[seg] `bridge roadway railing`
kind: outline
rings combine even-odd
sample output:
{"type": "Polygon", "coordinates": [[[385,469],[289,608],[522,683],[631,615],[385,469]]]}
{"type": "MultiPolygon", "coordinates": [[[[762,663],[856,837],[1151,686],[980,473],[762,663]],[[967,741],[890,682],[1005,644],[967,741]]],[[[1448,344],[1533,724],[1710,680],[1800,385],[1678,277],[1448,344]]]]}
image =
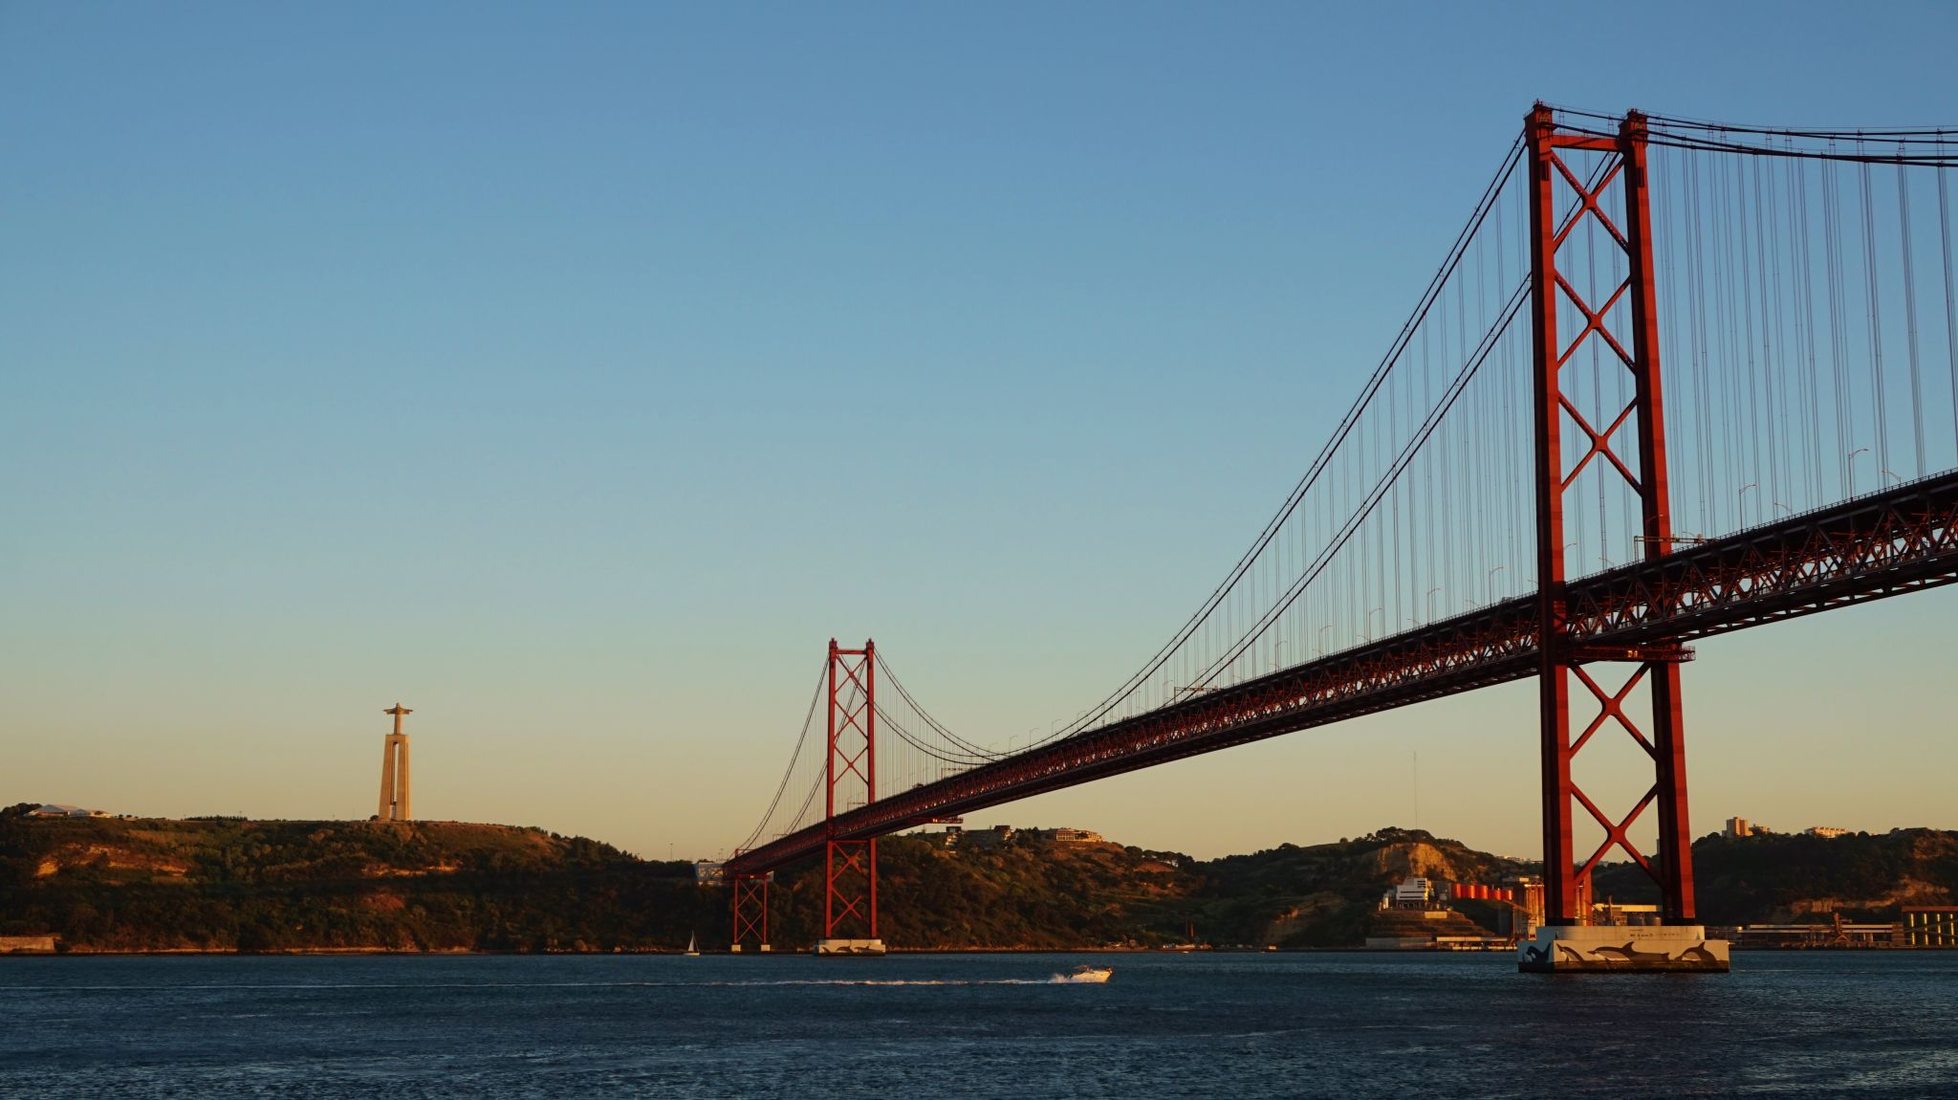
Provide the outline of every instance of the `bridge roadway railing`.
{"type": "MultiPolygon", "coordinates": [[[[1537,596],[1530,594],[1125,719],[858,807],[739,855],[726,865],[730,874],[765,871],[820,850],[825,839],[860,839],[1201,753],[1524,678],[1538,671],[1537,596]]],[[[1680,544],[1673,553],[1571,581],[1566,587],[1565,637],[1585,661],[1633,657],[1643,645],[1674,644],[1958,580],[1958,472],[1947,472],[1698,544],[1680,544]]]]}

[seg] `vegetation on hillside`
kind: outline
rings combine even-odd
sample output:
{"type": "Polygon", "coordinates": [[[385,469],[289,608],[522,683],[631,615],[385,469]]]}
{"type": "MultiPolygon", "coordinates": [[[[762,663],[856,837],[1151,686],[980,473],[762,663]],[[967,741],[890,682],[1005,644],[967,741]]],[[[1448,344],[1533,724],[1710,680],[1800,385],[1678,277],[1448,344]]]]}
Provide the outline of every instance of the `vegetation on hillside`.
{"type": "MultiPolygon", "coordinates": [[[[675,949],[695,934],[704,948],[726,945],[727,892],[694,884],[690,864],[645,862],[602,843],[526,829],[456,823],[316,822],[30,818],[22,806],[0,818],[0,934],[57,934],[69,950],[401,950],[594,951],[675,949]]],[[[1412,873],[1444,878],[1489,877],[1511,865],[1425,833],[1386,829],[1362,838],[1201,863],[1185,855],[1103,843],[1068,843],[1028,830],[1008,842],[948,846],[944,834],[889,837],[880,842],[881,936],[895,948],[1026,949],[1168,945],[1192,940],[1223,944],[1310,946],[1357,944],[1382,889],[1412,873]]],[[[820,935],[823,871],[813,860],[781,871],[772,893],[771,937],[780,949],[806,948],[820,935]]]]}
{"type": "MultiPolygon", "coordinates": [[[[1902,905],[1950,905],[1958,898],[1958,833],[1921,828],[1827,838],[1803,834],[1758,834],[1740,839],[1713,834],[1694,842],[1693,851],[1698,916],[1707,923],[1723,925],[1804,921],[1839,911],[1849,921],[1893,921],[1902,905]]],[[[1656,899],[1656,889],[1637,868],[1619,864],[1597,872],[1596,893],[1627,902],[1656,899]]]]}
{"type": "Polygon", "coordinates": [[[0,815],[0,935],[56,933],[70,950],[586,950],[645,949],[683,945],[692,929],[724,925],[720,898],[695,886],[689,864],[645,862],[596,841],[502,826],[431,822],[410,823],[28,818],[17,808],[0,815]]]}
{"type": "Polygon", "coordinates": [[[1226,857],[1204,865],[1205,887],[1194,921],[1217,941],[1299,947],[1353,946],[1362,942],[1383,890],[1413,875],[1443,882],[1495,883],[1527,869],[1523,865],[1469,848],[1455,840],[1436,838],[1424,831],[1385,828],[1363,837],[1304,847],[1289,844],[1250,855],[1226,857]]]}
{"type": "MultiPolygon", "coordinates": [[[[880,935],[897,947],[1035,949],[1160,944],[1183,940],[1183,915],[1201,883],[1187,856],[1104,843],[1059,843],[1026,834],[998,847],[948,848],[941,834],[888,837],[879,842],[880,935]]],[[[780,945],[811,945],[821,934],[824,870],[817,861],[779,872],[772,900],[771,933],[780,945]]]]}
{"type": "MultiPolygon", "coordinates": [[[[1385,828],[1367,836],[1305,847],[1295,845],[1207,862],[1174,852],[1155,852],[1108,843],[1066,843],[1025,830],[1005,845],[948,849],[941,834],[892,837],[880,842],[880,894],[901,901],[883,906],[881,932],[888,943],[900,947],[1041,949],[1075,947],[1158,946],[1192,942],[1234,946],[1329,947],[1361,944],[1383,891],[1413,874],[1448,881],[1493,881],[1521,866],[1422,831],[1385,828]]],[[[822,869],[812,863],[779,875],[770,924],[777,942],[803,946],[820,934],[822,869]]]]}
{"type": "MultiPolygon", "coordinates": [[[[695,884],[689,863],[644,861],[603,843],[525,828],[457,823],[33,818],[24,806],[0,812],[0,935],[56,934],[71,951],[235,950],[540,951],[674,950],[695,934],[704,949],[725,948],[729,928],[727,891],[695,884]]],[[[881,935],[899,949],[1048,949],[1200,943],[1288,947],[1355,946],[1366,936],[1382,891],[1408,876],[1487,884],[1533,869],[1418,830],[1386,828],[1365,836],[1206,861],[1109,843],[1070,843],[1027,830],[1008,841],[970,837],[951,847],[943,834],[896,836],[880,840],[881,935]]],[[[1897,904],[1950,904],[1958,894],[1958,833],[1902,829],[1880,836],[1707,838],[1695,845],[1701,917],[1717,925],[1793,919],[1839,909],[1850,919],[1894,919],[1897,904]]],[[[780,871],[771,894],[771,937],[777,950],[806,949],[820,935],[823,871],[812,861],[780,871]]],[[[1635,902],[1648,887],[1634,868],[1600,868],[1597,894],[1635,902]]]]}

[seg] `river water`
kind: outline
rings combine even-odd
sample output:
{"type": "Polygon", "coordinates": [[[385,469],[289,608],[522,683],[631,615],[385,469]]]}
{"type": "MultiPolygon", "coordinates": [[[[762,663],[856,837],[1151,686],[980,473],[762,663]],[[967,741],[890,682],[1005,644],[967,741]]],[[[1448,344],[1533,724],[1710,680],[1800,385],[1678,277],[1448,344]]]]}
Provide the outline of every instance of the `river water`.
{"type": "Polygon", "coordinates": [[[0,1098],[679,1097],[1255,1097],[1958,1096],[1958,952],[1738,953],[1731,975],[1525,976],[1500,955],[909,955],[851,961],[790,957],[128,957],[0,959],[0,1098]],[[1088,960],[1115,967],[1108,985],[1063,984],[1049,979],[1088,960]]]}

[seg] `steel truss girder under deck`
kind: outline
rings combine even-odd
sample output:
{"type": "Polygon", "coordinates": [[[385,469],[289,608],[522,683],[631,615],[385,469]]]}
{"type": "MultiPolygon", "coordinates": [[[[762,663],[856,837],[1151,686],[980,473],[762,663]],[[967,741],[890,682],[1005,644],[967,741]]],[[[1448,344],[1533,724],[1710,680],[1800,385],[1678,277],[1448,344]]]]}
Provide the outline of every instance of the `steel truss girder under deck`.
{"type": "MultiPolygon", "coordinates": [[[[866,839],[927,822],[1174,760],[1533,676],[1537,670],[1537,597],[1531,594],[1145,713],[873,802],[736,856],[726,867],[730,875],[770,869],[823,850],[828,839],[866,839]]],[[[1684,642],[1958,581],[1958,470],[1910,483],[1569,582],[1566,586],[1565,637],[1580,657],[1595,647],[1633,647],[1684,642]]]]}

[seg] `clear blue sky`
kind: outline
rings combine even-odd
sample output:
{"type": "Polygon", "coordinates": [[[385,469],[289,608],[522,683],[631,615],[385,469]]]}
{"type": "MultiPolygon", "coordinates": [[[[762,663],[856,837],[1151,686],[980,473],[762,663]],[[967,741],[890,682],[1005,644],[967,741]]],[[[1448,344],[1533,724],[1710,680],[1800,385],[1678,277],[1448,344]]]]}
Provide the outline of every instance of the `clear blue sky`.
{"type": "MultiPolygon", "coordinates": [[[[969,736],[1000,743],[1074,714],[1128,674],[1210,589],[1308,462],[1393,333],[1534,100],[1742,121],[1857,125],[1958,121],[1958,7],[1934,4],[1363,5],[113,5],[0,3],[0,598],[0,798],[68,801],[143,814],[362,817],[372,812],[386,705],[411,705],[420,816],[546,825],[657,855],[710,855],[744,837],[774,784],[828,639],[873,636],[928,706],[969,736]]],[[[1938,592],[1711,642],[1686,677],[1696,826],[1736,812],[1780,826],[1956,825],[1949,655],[1958,598],[1938,592]]],[[[1133,843],[1217,854],[1414,822],[1490,849],[1535,851],[1533,696],[1525,686],[1313,732],[999,810],[985,819],[1088,826],[1133,843]]]]}

